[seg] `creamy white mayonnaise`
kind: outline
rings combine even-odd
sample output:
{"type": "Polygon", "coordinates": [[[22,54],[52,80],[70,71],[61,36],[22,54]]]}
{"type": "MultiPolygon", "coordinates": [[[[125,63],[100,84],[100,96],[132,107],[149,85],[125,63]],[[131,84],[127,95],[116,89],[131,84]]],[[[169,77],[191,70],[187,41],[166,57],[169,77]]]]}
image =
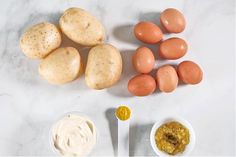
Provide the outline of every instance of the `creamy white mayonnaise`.
{"type": "Polygon", "coordinates": [[[89,154],[93,148],[96,143],[96,130],[94,125],[93,122],[85,117],[77,115],[78,114],[70,114],[60,120],[54,125],[52,129],[53,143],[55,147],[62,155],[67,156],[84,156],[89,154]]]}

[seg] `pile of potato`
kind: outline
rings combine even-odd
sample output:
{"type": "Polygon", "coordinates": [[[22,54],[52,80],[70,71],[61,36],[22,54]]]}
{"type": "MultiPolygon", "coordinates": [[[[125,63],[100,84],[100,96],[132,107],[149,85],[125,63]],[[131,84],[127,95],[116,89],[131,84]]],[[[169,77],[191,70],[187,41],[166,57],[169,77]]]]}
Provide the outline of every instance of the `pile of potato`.
{"type": "MultiPolygon", "coordinates": [[[[162,92],[168,93],[174,91],[177,87],[180,79],[184,84],[197,84],[201,82],[203,75],[201,68],[197,64],[192,61],[184,61],[178,64],[177,68],[171,65],[166,64],[160,67],[156,70],[155,79],[149,73],[154,69],[155,65],[155,58],[152,50],[144,46],[140,46],[135,52],[132,59],[133,65],[136,71],[140,73],[129,80],[128,85],[128,89],[130,93],[136,96],[145,96],[149,95],[154,92],[158,88],[162,92]]],[[[163,59],[171,60],[175,60],[180,58],[184,56],[187,52],[188,46],[186,42],[182,39],[177,37],[173,37],[166,40],[162,41],[163,33],[161,29],[155,24],[151,22],[147,21],[142,21],[135,25],[134,30],[134,34],[137,39],[147,44],[155,44],[160,42],[158,52],[159,56],[163,59]]],[[[182,13],[177,10],[173,8],[168,8],[161,13],[160,18],[160,22],[164,29],[168,33],[180,33],[185,29],[186,23],[185,19],[182,13]]]]}
{"type": "Polygon", "coordinates": [[[122,70],[122,59],[119,50],[110,44],[104,44],[105,36],[105,30],[102,24],[93,16],[85,10],[78,8],[68,8],[60,18],[59,23],[60,28],[51,23],[45,22],[37,24],[28,29],[20,38],[20,46],[24,54],[28,57],[34,59],[40,59],[39,72],[42,77],[52,84],[64,84],[72,81],[78,78],[83,71],[82,59],[77,49],[72,47],[60,47],[62,41],[62,37],[61,33],[63,33],[71,40],[81,45],[92,47],[89,52],[88,59],[85,71],[85,79],[88,86],[94,89],[100,89],[107,88],[115,84],[120,78],[122,70]]]}

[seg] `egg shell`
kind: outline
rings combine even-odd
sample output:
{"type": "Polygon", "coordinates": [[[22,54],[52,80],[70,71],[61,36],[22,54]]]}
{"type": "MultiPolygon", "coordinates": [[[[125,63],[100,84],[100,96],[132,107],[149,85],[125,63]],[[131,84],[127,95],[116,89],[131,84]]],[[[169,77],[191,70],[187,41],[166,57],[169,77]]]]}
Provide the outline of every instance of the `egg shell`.
{"type": "Polygon", "coordinates": [[[166,30],[167,32],[172,33],[178,33],[182,32],[185,28],[186,26],[186,22],[184,17],[182,13],[176,9],[172,8],[169,8],[165,10],[161,13],[160,17],[160,21],[163,26],[166,30]]]}
{"type": "Polygon", "coordinates": [[[140,73],[147,73],[151,72],[151,71],[153,68],[155,64],[155,58],[152,51],[149,48],[145,47],[139,47],[136,51],[134,55],[133,56],[132,60],[134,68],[140,73]]]}
{"type": "Polygon", "coordinates": [[[128,91],[132,94],[136,96],[145,96],[149,95],[154,92],[156,88],[156,84],[155,79],[151,76],[147,74],[141,74],[136,76],[135,76],[129,80],[128,85],[128,91]]]}
{"type": "Polygon", "coordinates": [[[177,68],[178,75],[179,77],[184,83],[189,84],[197,84],[201,82],[203,77],[203,73],[199,65],[191,61],[184,61],[180,63],[177,68]]]}
{"type": "Polygon", "coordinates": [[[158,68],[156,75],[157,84],[160,90],[160,91],[168,93],[174,91],[176,88],[178,84],[178,76],[176,71],[174,67],[170,65],[165,65],[158,68]]]}
{"type": "Polygon", "coordinates": [[[172,38],[170,38],[162,42],[159,47],[159,53],[161,58],[172,60],[178,59],[184,56],[187,52],[188,46],[186,42],[184,42],[186,41],[180,38],[174,37],[172,38]]]}
{"type": "Polygon", "coordinates": [[[163,38],[163,34],[161,30],[158,26],[151,22],[144,22],[142,21],[135,25],[134,29],[134,33],[136,37],[136,38],[145,43],[152,44],[154,44],[158,42],[163,38]]]}

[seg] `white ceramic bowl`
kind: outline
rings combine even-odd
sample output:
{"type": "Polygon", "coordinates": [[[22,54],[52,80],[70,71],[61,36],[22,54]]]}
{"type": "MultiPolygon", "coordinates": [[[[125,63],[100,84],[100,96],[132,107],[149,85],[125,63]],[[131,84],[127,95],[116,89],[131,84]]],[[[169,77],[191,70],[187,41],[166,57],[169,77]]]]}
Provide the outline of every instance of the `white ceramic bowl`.
{"type": "MultiPolygon", "coordinates": [[[[54,143],[52,137],[52,129],[55,124],[60,120],[70,114],[73,114],[81,116],[86,118],[87,119],[88,119],[93,122],[94,122],[92,119],[85,114],[81,112],[77,111],[71,111],[73,112],[68,112],[63,114],[60,116],[56,118],[55,118],[54,122],[51,127],[49,133],[49,140],[50,146],[52,150],[55,154],[56,155],[63,156],[59,151],[59,150],[55,148],[54,143]]],[[[98,143],[98,134],[99,136],[98,129],[96,127],[95,123],[94,125],[94,129],[96,130],[96,145],[95,143],[93,150],[92,148],[92,152],[90,152],[90,154],[95,150],[96,146],[98,143]]]]}
{"type": "Polygon", "coordinates": [[[173,157],[173,155],[170,155],[158,149],[157,145],[156,147],[155,136],[156,130],[163,124],[172,121],[176,121],[182,124],[187,128],[188,128],[190,135],[190,141],[188,145],[186,147],[183,153],[176,154],[176,156],[185,156],[189,155],[189,154],[193,149],[195,145],[195,133],[190,123],[183,119],[184,118],[176,117],[166,117],[168,118],[164,118],[158,121],[153,125],[150,135],[150,139],[151,145],[153,149],[158,156],[170,157],[171,156],[173,157]]]}

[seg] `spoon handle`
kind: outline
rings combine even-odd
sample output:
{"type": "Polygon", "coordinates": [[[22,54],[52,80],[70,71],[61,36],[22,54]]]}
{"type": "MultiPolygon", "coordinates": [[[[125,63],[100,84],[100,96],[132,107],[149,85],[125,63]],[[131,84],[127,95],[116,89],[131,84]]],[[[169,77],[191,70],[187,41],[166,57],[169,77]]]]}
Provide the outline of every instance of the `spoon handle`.
{"type": "Polygon", "coordinates": [[[129,120],[125,121],[118,120],[118,156],[121,157],[121,156],[124,157],[128,157],[129,155],[129,120]]]}

